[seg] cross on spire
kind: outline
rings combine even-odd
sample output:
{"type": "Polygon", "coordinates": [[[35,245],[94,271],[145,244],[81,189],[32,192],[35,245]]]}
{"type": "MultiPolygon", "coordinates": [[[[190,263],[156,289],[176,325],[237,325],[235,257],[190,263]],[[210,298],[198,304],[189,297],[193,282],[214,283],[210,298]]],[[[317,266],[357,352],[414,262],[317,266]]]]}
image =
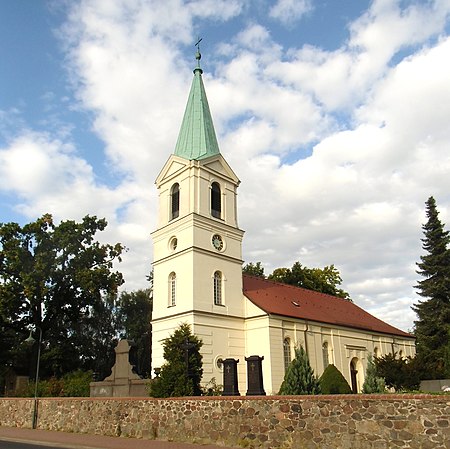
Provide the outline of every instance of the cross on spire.
{"type": "Polygon", "coordinates": [[[197,42],[195,44],[196,48],[197,46],[197,51],[195,57],[197,61],[197,66],[200,67],[200,62],[201,56],[200,49],[200,45],[199,45],[202,40],[202,38],[197,38],[197,42]]]}

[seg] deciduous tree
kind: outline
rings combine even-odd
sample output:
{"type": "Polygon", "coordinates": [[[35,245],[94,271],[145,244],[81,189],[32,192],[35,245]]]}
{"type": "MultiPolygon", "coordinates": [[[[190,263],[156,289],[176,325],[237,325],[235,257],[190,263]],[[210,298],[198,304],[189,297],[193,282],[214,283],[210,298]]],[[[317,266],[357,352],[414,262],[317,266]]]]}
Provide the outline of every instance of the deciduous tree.
{"type": "Polygon", "coordinates": [[[121,338],[126,338],[134,343],[131,350],[130,359],[138,374],[146,378],[150,377],[151,369],[151,331],[152,303],[152,288],[141,290],[130,292],[122,292],[119,297],[117,306],[118,319],[120,323],[121,333],[121,338]]]}
{"type": "MultiPolygon", "coordinates": [[[[0,314],[3,326],[17,337],[8,343],[7,354],[2,353],[3,363],[7,360],[19,363],[20,356],[12,357],[19,346],[18,342],[25,339],[29,330],[41,329],[43,337],[41,364],[41,375],[61,375],[79,368],[86,369],[95,368],[95,363],[101,356],[108,358],[112,352],[114,344],[111,340],[115,336],[111,326],[110,314],[114,305],[109,298],[115,297],[118,287],[124,282],[121,273],[113,269],[113,261],[119,261],[124,247],[120,244],[102,244],[95,240],[95,234],[106,229],[107,222],[94,216],[86,216],[80,223],[70,220],[55,224],[51,215],[46,214],[34,222],[21,226],[16,223],[0,224],[0,314]]],[[[17,366],[19,370],[25,367],[17,366]]]]}
{"type": "Polygon", "coordinates": [[[342,283],[342,279],[339,272],[334,265],[327,266],[323,268],[310,268],[302,266],[299,262],[295,262],[291,268],[278,268],[274,270],[272,274],[268,276],[268,279],[320,292],[350,300],[349,294],[339,287],[342,283]]]}
{"type": "Polygon", "coordinates": [[[250,262],[243,267],[243,273],[254,276],[261,277],[265,278],[264,269],[260,261],[255,263],[250,262]]]}

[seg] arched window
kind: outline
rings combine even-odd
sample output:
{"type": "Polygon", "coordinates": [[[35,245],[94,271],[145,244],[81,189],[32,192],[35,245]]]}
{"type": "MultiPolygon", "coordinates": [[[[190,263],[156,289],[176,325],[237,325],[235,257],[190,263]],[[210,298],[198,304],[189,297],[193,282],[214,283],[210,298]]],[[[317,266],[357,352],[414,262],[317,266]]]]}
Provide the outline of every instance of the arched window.
{"type": "Polygon", "coordinates": [[[223,305],[222,292],[222,274],[219,270],[214,273],[214,304],[217,305],[223,305]]]}
{"type": "Polygon", "coordinates": [[[177,273],[173,272],[169,274],[169,299],[168,303],[169,307],[175,306],[176,304],[176,274],[177,273]]]}
{"type": "Polygon", "coordinates": [[[374,350],[374,358],[379,358],[381,355],[380,349],[377,347],[375,347],[374,350]]]}
{"type": "Polygon", "coordinates": [[[291,351],[290,340],[289,338],[285,338],[283,341],[283,350],[284,364],[285,372],[286,372],[291,362],[291,351]]]}
{"type": "Polygon", "coordinates": [[[327,342],[324,342],[322,348],[323,355],[323,359],[324,369],[327,368],[330,363],[329,360],[329,347],[327,342]]]}
{"type": "Polygon", "coordinates": [[[221,191],[220,186],[217,182],[213,182],[211,188],[211,214],[212,216],[217,218],[221,218],[221,191]]]}
{"type": "Polygon", "coordinates": [[[177,183],[172,186],[171,191],[171,219],[176,219],[179,215],[179,184],[177,183]]]}

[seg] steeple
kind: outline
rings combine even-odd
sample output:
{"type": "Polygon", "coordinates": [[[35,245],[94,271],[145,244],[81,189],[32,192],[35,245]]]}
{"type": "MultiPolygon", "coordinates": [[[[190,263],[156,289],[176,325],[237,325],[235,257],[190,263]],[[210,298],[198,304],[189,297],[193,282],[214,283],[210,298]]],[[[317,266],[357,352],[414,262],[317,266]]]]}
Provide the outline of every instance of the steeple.
{"type": "Polygon", "coordinates": [[[197,65],[194,71],[194,75],[184,116],[175,149],[174,154],[188,160],[200,160],[220,153],[218,144],[202,78],[203,71],[200,67],[200,63],[201,55],[198,48],[196,55],[197,65]]]}

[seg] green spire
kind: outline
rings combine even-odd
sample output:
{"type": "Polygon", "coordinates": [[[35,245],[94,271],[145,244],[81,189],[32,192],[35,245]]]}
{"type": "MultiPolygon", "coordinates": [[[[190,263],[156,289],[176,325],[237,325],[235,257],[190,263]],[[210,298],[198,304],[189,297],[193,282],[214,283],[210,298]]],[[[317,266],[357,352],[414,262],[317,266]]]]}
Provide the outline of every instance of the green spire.
{"type": "Polygon", "coordinates": [[[212,119],[202,79],[202,75],[203,71],[200,67],[201,54],[198,50],[196,54],[197,65],[194,71],[194,76],[183,120],[175,149],[174,154],[189,160],[200,160],[220,153],[212,119]]]}

